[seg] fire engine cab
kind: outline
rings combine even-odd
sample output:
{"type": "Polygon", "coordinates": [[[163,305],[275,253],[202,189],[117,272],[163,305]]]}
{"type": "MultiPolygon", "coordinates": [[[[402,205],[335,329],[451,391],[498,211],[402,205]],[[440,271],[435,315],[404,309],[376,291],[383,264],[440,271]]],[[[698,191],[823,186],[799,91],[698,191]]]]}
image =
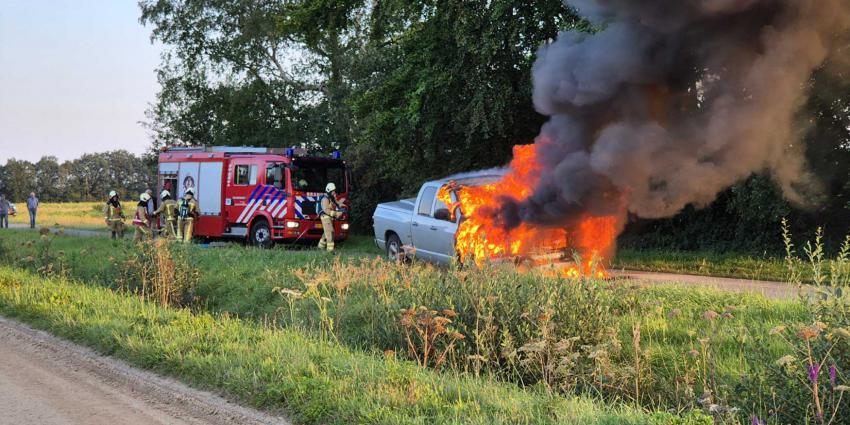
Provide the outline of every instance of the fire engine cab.
{"type": "MultiPolygon", "coordinates": [[[[164,148],[159,155],[158,174],[158,193],[164,189],[169,191],[175,199],[182,199],[187,189],[192,188],[200,207],[200,218],[195,221],[194,236],[210,238],[240,238],[258,246],[267,247],[276,242],[316,241],[322,237],[323,231],[317,208],[327,184],[332,181],[337,187],[337,200],[341,208],[347,208],[349,193],[349,172],[338,151],[330,157],[306,157],[306,150],[299,148],[216,147],[178,147],[164,148]]],[[[335,241],[341,241],[347,238],[349,226],[347,214],[334,222],[335,241]]]]}

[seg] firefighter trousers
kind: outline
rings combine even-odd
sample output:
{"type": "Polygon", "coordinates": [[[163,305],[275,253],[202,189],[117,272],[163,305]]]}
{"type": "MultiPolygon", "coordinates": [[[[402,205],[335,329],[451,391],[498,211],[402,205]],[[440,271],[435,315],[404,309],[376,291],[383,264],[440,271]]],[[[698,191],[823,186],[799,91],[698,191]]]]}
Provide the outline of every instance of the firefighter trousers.
{"type": "Polygon", "coordinates": [[[334,229],[333,220],[329,215],[321,214],[321,221],[323,229],[323,234],[318,244],[318,248],[322,250],[333,251],[335,247],[334,238],[334,229]]]}
{"type": "Polygon", "coordinates": [[[177,231],[176,224],[174,219],[166,219],[164,225],[161,230],[161,235],[168,239],[177,239],[177,231]]]}
{"type": "Polygon", "coordinates": [[[186,243],[191,242],[193,234],[193,230],[194,220],[191,218],[184,219],[182,218],[178,218],[177,225],[177,239],[181,241],[186,243]]]}
{"type": "Polygon", "coordinates": [[[135,227],[134,242],[144,241],[142,240],[150,239],[152,235],[150,227],[148,225],[140,224],[136,224],[135,227]]]}
{"type": "Polygon", "coordinates": [[[123,220],[119,219],[109,219],[108,222],[108,227],[111,232],[112,239],[119,238],[123,239],[124,235],[124,224],[123,220]]]}

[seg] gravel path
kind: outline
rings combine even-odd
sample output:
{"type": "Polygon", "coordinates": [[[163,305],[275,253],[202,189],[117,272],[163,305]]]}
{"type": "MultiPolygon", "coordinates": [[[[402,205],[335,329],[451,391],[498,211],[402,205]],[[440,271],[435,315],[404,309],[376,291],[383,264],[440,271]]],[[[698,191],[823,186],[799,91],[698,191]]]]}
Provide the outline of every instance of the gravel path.
{"type": "Polygon", "coordinates": [[[17,321],[0,317],[0,413],[0,424],[70,425],[75,424],[107,425],[120,424],[288,424],[287,420],[239,406],[213,394],[192,389],[176,381],[130,367],[121,362],[31,328],[17,321]]]}

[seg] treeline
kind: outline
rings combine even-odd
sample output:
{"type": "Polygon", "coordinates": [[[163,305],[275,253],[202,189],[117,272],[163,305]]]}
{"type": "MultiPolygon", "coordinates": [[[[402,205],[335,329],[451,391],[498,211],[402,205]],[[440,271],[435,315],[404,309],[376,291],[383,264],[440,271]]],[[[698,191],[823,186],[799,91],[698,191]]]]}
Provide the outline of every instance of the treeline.
{"type": "MultiPolygon", "coordinates": [[[[155,138],[154,146],[196,144],[274,146],[304,145],[319,153],[341,148],[353,169],[356,191],[353,201],[357,228],[369,232],[372,207],[378,202],[413,194],[423,181],[457,172],[504,165],[510,158],[512,145],[532,143],[546,118],[535,111],[532,100],[531,72],[538,48],[564,30],[592,31],[591,25],[561,0],[497,0],[487,1],[393,0],[374,2],[364,0],[247,2],[228,0],[189,2],[174,0],[142,0],[140,21],[152,30],[152,38],[168,47],[158,74],[161,90],[149,113],[148,127],[155,138]]],[[[766,176],[756,176],[720,195],[720,201],[705,209],[693,208],[670,220],[639,222],[628,230],[625,240],[657,246],[701,248],[713,245],[744,248],[754,246],[752,233],[777,229],[780,217],[791,214],[807,230],[819,221],[834,235],[847,231],[850,193],[849,78],[814,75],[811,81],[812,99],[805,107],[805,136],[813,168],[823,184],[822,197],[806,208],[786,204],[766,176]]],[[[779,244],[778,234],[773,233],[770,243],[779,244]]]]}
{"type": "Polygon", "coordinates": [[[155,182],[153,165],[142,158],[123,150],[118,150],[103,153],[86,154],[77,159],[61,162],[52,156],[45,156],[35,163],[23,160],[10,159],[4,164],[0,164],[0,191],[14,202],[23,202],[30,192],[35,192],[42,202],[71,202],[104,200],[110,190],[116,190],[125,198],[130,198],[150,187],[155,182]]]}

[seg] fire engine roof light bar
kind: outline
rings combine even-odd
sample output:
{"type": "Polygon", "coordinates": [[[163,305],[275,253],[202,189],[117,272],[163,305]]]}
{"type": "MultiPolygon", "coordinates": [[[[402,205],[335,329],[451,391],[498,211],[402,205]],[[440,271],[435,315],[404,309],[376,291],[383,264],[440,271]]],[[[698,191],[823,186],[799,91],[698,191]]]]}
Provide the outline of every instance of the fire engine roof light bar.
{"type": "Polygon", "coordinates": [[[341,152],[338,150],[334,150],[332,153],[332,158],[338,160],[342,158],[341,156],[341,152]]]}

